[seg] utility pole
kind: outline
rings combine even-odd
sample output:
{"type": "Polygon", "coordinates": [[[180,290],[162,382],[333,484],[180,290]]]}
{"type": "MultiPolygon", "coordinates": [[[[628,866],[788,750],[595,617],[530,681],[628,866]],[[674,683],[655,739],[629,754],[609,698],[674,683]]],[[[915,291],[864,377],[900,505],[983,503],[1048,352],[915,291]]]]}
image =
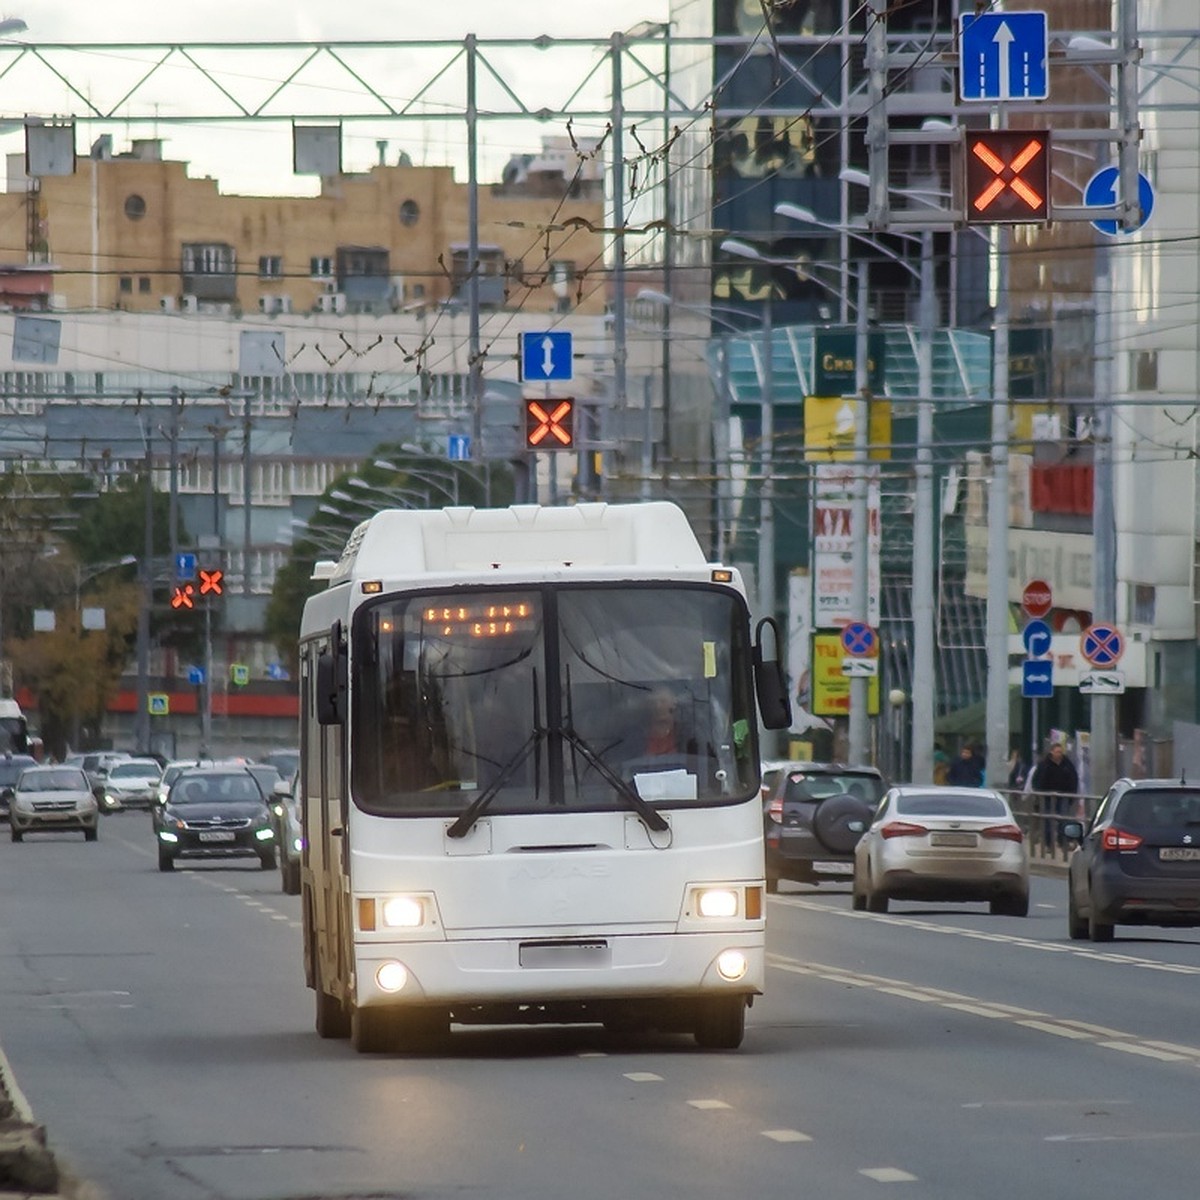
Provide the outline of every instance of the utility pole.
{"type": "MultiPolygon", "coordinates": [[[[768,291],[763,308],[762,337],[760,444],[760,506],[758,552],[758,594],[760,617],[776,617],[777,607],[775,502],[773,475],[774,410],[773,364],[773,307],[774,287],[773,268],[768,266],[768,291]]],[[[766,729],[763,733],[763,756],[774,756],[777,750],[778,732],[766,729]]]]}
{"type": "MultiPolygon", "coordinates": [[[[868,262],[862,258],[857,268],[855,355],[854,452],[851,522],[853,538],[852,571],[852,619],[868,623],[870,604],[869,560],[870,556],[869,471],[869,390],[870,386],[868,313],[868,262]]],[[[850,702],[848,728],[848,760],[853,765],[867,763],[869,750],[869,678],[854,676],[850,680],[850,702]]]]}
{"type": "Polygon", "coordinates": [[[152,444],[151,435],[147,433],[146,440],[144,478],[144,535],[141,562],[141,584],[136,635],[136,710],[134,720],[134,743],[137,751],[144,754],[150,751],[149,682],[150,619],[153,596],[153,580],[154,566],[152,444]]]}
{"type": "Polygon", "coordinates": [[[914,783],[933,783],[933,747],[935,738],[936,644],[936,589],[934,550],[933,385],[933,344],[937,319],[932,230],[921,233],[917,408],[911,606],[913,626],[910,765],[909,776],[914,783]]]}
{"type": "Polygon", "coordinates": [[[986,647],[987,671],[986,700],[987,782],[994,787],[1007,778],[1009,727],[1008,633],[1009,620],[1008,577],[1009,511],[1009,324],[1010,320],[1009,271],[1010,234],[1005,225],[996,225],[997,295],[994,323],[993,391],[991,413],[991,475],[988,499],[988,539],[986,605],[986,647]]]}

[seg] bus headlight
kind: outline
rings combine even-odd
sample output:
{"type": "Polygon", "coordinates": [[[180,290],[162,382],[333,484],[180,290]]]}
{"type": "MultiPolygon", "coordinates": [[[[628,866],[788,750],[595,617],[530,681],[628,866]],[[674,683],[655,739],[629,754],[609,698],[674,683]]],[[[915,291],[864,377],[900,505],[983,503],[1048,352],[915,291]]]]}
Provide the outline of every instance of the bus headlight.
{"type": "Polygon", "coordinates": [[[748,961],[746,957],[741,951],[734,949],[729,949],[719,955],[716,962],[717,970],[723,979],[733,982],[742,978],[748,970],[748,961]]]}
{"type": "Polygon", "coordinates": [[[712,888],[699,891],[696,897],[696,910],[700,916],[708,918],[718,918],[729,919],[738,915],[740,905],[738,891],[730,888],[712,888]]]}
{"type": "Polygon", "coordinates": [[[375,976],[376,982],[380,990],[389,993],[395,993],[400,991],[406,986],[409,976],[409,972],[403,964],[397,961],[389,961],[383,963],[377,968],[375,976]]]}
{"type": "Polygon", "coordinates": [[[411,896],[393,896],[383,900],[380,907],[383,927],[392,928],[415,928],[424,924],[424,905],[419,898],[411,896]]]}

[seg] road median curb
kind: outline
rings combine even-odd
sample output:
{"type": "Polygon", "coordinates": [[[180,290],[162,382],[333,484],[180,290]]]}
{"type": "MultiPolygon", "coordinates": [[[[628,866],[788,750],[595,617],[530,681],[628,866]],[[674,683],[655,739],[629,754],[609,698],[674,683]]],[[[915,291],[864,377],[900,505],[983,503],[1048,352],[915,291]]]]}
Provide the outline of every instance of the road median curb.
{"type": "Polygon", "coordinates": [[[51,1197],[59,1194],[61,1179],[57,1163],[47,1144],[45,1128],[34,1121],[27,1102],[17,1085],[10,1065],[0,1049],[0,1200],[33,1197],[51,1197]]]}

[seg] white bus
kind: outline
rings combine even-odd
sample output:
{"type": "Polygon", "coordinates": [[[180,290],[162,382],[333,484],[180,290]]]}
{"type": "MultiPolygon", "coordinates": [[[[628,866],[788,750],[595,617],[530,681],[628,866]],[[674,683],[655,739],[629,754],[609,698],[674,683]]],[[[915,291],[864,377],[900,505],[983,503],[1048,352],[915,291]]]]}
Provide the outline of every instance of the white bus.
{"type": "Polygon", "coordinates": [[[791,723],[774,621],[752,623],[737,572],[708,563],[683,513],[671,503],[380,512],[354,530],[339,562],[317,565],[328,587],[305,603],[301,642],[302,898],[306,981],[316,994],[316,1029],[322,1037],[349,1036],[359,1052],[411,1049],[455,1024],[601,1022],[610,1028],[691,1032],[703,1047],[735,1048],[743,1039],[746,1008],[764,982],[764,871],[756,708],[769,729],[791,723]],[[650,710],[673,709],[670,737],[657,730],[650,710]]]}

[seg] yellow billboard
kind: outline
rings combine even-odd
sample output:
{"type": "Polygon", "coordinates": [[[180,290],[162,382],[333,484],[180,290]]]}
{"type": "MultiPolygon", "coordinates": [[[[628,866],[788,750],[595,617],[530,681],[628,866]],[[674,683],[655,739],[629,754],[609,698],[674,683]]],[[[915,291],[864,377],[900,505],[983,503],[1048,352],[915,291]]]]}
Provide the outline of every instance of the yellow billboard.
{"type": "MultiPolygon", "coordinates": [[[[854,458],[856,402],[852,397],[805,397],[804,426],[806,457],[810,460],[825,461],[854,458]]],[[[891,410],[889,401],[873,397],[869,403],[868,446],[870,459],[886,459],[890,457],[891,437],[891,410]]]]}
{"type": "MultiPolygon", "coordinates": [[[[848,716],[850,711],[850,678],[842,674],[842,664],[847,655],[841,641],[841,633],[818,633],[813,636],[813,650],[811,671],[812,713],[822,716],[848,716]]],[[[877,675],[868,679],[868,713],[873,716],[879,714],[880,685],[877,675]]]]}

